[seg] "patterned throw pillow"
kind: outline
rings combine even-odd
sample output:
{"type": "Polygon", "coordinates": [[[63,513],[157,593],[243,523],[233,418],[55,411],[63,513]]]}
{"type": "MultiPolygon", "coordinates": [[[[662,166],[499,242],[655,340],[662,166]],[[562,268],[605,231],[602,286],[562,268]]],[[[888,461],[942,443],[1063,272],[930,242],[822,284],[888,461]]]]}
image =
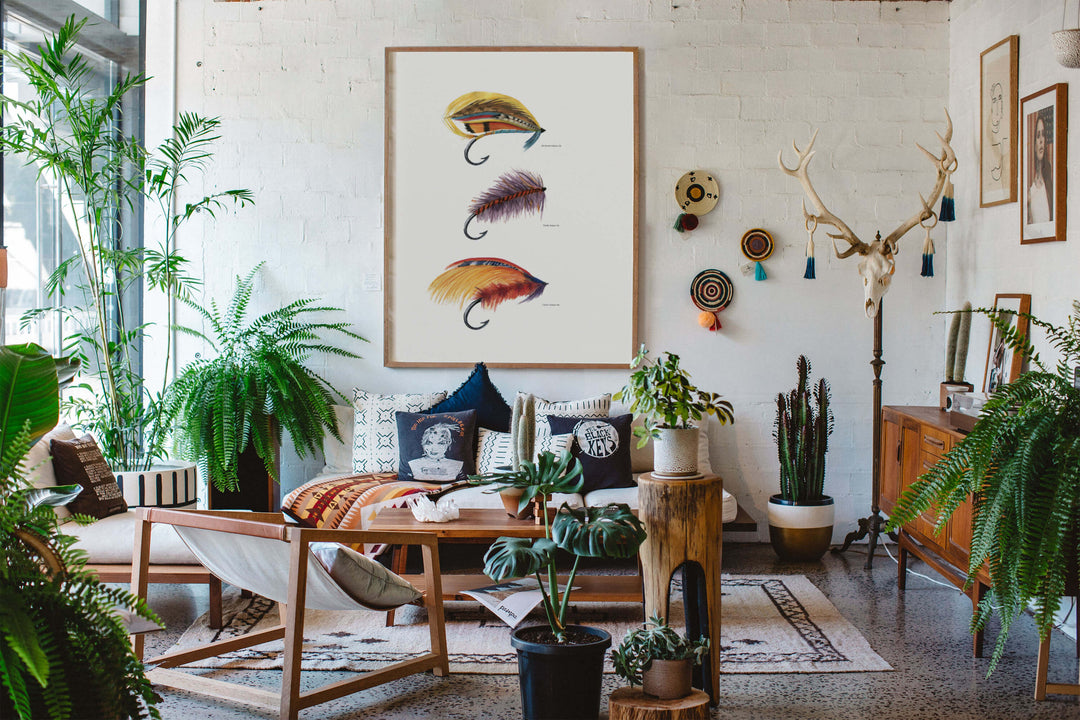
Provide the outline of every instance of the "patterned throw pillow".
{"type": "Polygon", "coordinates": [[[369,393],[358,388],[354,390],[354,424],[352,466],[355,473],[392,473],[397,471],[399,463],[399,450],[397,440],[396,411],[419,413],[446,399],[446,392],[385,395],[369,393]]]}
{"type": "MultiPolygon", "coordinates": [[[[484,474],[495,472],[511,465],[513,456],[511,434],[498,432],[481,427],[478,431],[479,438],[477,458],[477,473],[484,474]]],[[[541,452],[548,451],[558,455],[570,448],[574,437],[570,434],[554,435],[549,435],[536,439],[535,451],[533,461],[541,452]]]]}
{"type": "Polygon", "coordinates": [[[574,437],[572,452],[582,463],[584,484],[581,491],[584,494],[597,489],[620,487],[633,487],[630,453],[632,415],[625,415],[603,418],[581,417],[576,418],[549,416],[549,421],[553,432],[559,433],[570,432],[574,437]]]}
{"type": "Polygon", "coordinates": [[[455,412],[472,409],[477,411],[477,425],[503,432],[509,431],[512,414],[512,410],[490,379],[486,366],[482,363],[477,363],[467,380],[444,400],[426,412],[432,413],[455,412]]]}
{"type": "Polygon", "coordinates": [[[84,488],[78,497],[66,506],[71,513],[87,515],[99,519],[126,512],[128,508],[115,477],[102,455],[92,436],[86,435],[81,438],[69,441],[54,439],[50,442],[57,485],[79,484],[84,488]]]}
{"type": "Polygon", "coordinates": [[[399,479],[446,483],[465,479],[475,472],[475,448],[476,410],[450,413],[422,414],[397,412],[398,443],[400,451],[399,479]]]}
{"type": "Polygon", "coordinates": [[[535,396],[536,432],[538,438],[553,434],[547,420],[547,416],[570,417],[607,417],[610,411],[611,401],[611,393],[606,393],[600,396],[570,401],[548,401],[535,396]]]}

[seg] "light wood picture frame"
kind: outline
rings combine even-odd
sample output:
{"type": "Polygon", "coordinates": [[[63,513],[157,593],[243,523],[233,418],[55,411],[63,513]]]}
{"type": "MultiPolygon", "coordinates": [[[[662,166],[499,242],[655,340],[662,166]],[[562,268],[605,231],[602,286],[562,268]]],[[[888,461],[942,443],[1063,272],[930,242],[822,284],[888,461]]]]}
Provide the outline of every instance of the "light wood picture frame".
{"type": "Polygon", "coordinates": [[[1066,241],[1066,227],[1067,129],[1068,123],[1067,84],[1059,83],[1024,97],[1021,102],[1020,111],[1022,158],[1021,163],[1022,171],[1020,214],[1022,244],[1052,241],[1066,241]]]}
{"type": "Polygon", "coordinates": [[[637,252],[639,221],[639,48],[628,47],[391,47],[386,49],[384,215],[384,365],[390,367],[466,367],[483,360],[490,367],[625,368],[637,347],[637,252]]]}
{"type": "MultiPolygon", "coordinates": [[[[994,391],[999,385],[1008,383],[1017,379],[1022,371],[1023,357],[1020,353],[1016,353],[1004,340],[1001,331],[991,323],[991,330],[984,375],[983,392],[989,393],[994,391]]],[[[996,294],[994,308],[1012,311],[1016,313],[1030,314],[1031,300],[1030,294],[996,294]]],[[[1010,324],[1023,336],[1026,336],[1029,328],[1029,318],[1018,315],[1005,315],[1001,317],[1012,319],[1010,324]]]]}
{"type": "Polygon", "coordinates": [[[1019,35],[1010,35],[981,53],[980,58],[980,208],[1016,202],[1017,198],[1018,123],[1017,119],[1019,35]]]}

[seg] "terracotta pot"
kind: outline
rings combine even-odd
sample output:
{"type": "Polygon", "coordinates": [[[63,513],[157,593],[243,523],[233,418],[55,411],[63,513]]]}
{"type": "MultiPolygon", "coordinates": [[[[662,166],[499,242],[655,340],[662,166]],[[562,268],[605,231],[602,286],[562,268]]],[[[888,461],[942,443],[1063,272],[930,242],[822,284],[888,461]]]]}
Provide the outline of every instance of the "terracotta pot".
{"type": "Polygon", "coordinates": [[[683,698],[691,693],[692,663],[691,659],[677,660],[665,660],[653,659],[647,668],[643,670],[642,676],[643,682],[643,693],[664,700],[683,698]]]}
{"type": "Polygon", "coordinates": [[[505,510],[509,516],[519,520],[527,519],[532,516],[533,508],[531,503],[527,504],[525,508],[519,511],[520,500],[524,492],[524,488],[509,488],[498,491],[505,510]]]}
{"type": "Polygon", "coordinates": [[[820,503],[795,505],[778,494],[771,496],[767,507],[771,542],[774,549],[780,558],[787,561],[802,562],[810,562],[819,560],[828,548],[831,542],[834,519],[834,506],[832,497],[822,496],[820,503]]]}
{"type": "Polygon", "coordinates": [[[690,478],[698,476],[698,437],[699,429],[695,427],[682,429],[666,428],[659,429],[660,436],[654,440],[654,463],[653,476],[661,478],[690,478]]]}

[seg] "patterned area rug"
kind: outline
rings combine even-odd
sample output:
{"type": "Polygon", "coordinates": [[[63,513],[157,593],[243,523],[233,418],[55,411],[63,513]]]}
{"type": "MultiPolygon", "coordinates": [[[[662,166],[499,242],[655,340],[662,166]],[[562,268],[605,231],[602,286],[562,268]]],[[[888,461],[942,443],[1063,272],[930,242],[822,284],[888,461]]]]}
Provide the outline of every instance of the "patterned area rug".
{"type": "MultiPolygon", "coordinates": [[[[757,673],[866,672],[892,669],[810,581],[803,576],[723,575],[721,673],[757,673]]],[[[304,670],[369,670],[422,653],[429,647],[425,610],[410,606],[397,611],[396,627],[386,628],[384,613],[308,611],[305,620],[304,670]]],[[[447,642],[452,673],[517,674],[516,655],[509,642],[510,629],[492,613],[476,603],[447,602],[447,642]]],[[[225,594],[224,629],[211,630],[204,614],[182,636],[173,650],[271,628],[279,622],[276,604],[259,597],[243,599],[235,592],[225,594]]],[[[630,628],[641,622],[641,605],[628,604],[582,604],[572,608],[572,622],[606,629],[616,645],[630,628]]],[[[247,669],[282,668],[282,645],[280,641],[230,653],[188,667],[247,669]]],[[[681,592],[672,589],[673,623],[681,622],[681,592]]],[[[535,609],[524,624],[542,624],[544,620],[541,608],[535,609]]],[[[605,671],[613,673],[609,656],[605,671]]]]}

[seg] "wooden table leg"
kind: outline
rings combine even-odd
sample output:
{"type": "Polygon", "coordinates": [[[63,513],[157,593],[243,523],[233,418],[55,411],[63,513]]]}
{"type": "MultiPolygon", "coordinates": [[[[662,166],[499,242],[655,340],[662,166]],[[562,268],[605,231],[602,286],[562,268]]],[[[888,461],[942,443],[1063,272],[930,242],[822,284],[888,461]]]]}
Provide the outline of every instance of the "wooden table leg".
{"type": "MultiPolygon", "coordinates": [[[[394,545],[391,550],[391,560],[390,565],[393,572],[398,575],[404,575],[406,568],[409,546],[394,545]]],[[[385,627],[394,627],[396,609],[392,609],[386,612],[385,627]]]]}
{"type": "Polygon", "coordinates": [[[213,629],[219,629],[223,626],[222,609],[222,582],[218,577],[211,575],[208,583],[209,591],[209,626],[213,629]]]}

